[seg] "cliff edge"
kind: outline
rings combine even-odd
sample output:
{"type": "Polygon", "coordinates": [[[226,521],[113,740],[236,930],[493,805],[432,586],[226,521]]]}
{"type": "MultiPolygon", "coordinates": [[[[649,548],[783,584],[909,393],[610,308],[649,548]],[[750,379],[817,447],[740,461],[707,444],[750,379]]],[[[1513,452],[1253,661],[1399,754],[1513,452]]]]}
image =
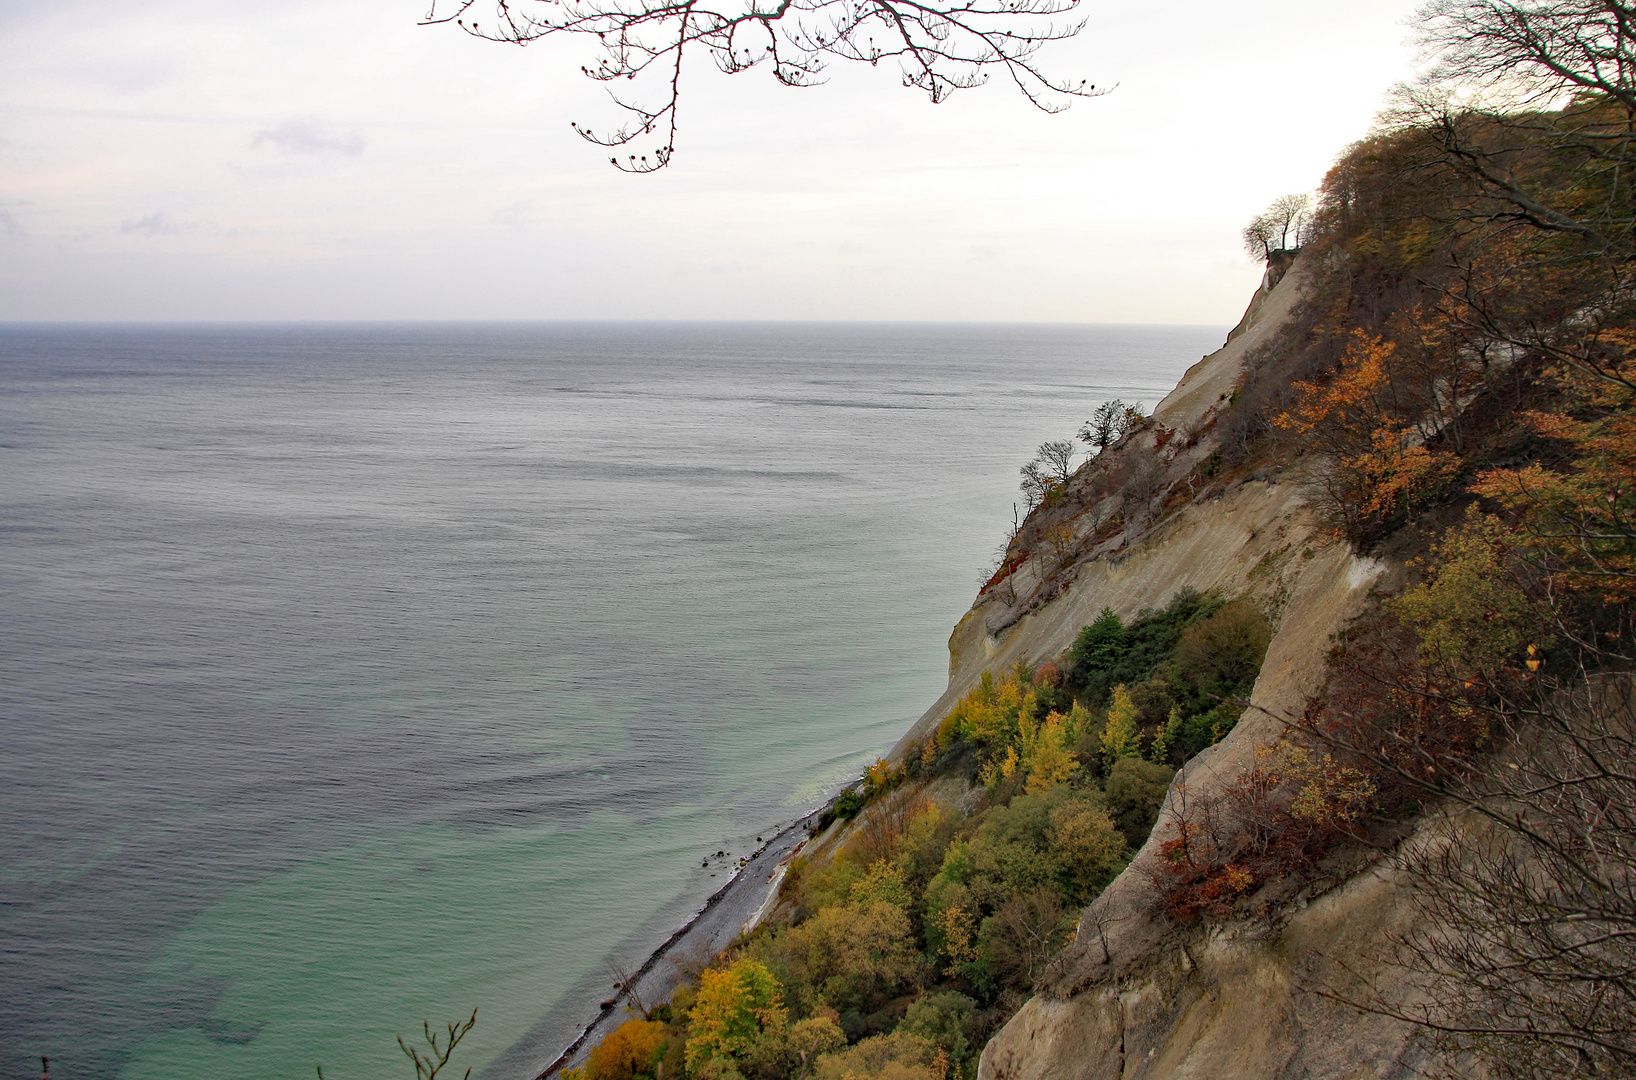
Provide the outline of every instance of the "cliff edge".
{"type": "MultiPolygon", "coordinates": [[[[1080,469],[1055,504],[1038,508],[1013,544],[1014,553],[950,636],[950,686],[893,750],[895,759],[928,734],[985,672],[1055,658],[1105,606],[1127,620],[1144,608],[1162,606],[1183,587],[1254,600],[1272,617],[1276,629],[1247,712],[1222,741],[1190,760],[1172,784],[1159,821],[1173,818],[1177,799],[1218,793],[1253,764],[1257,747],[1278,740],[1284,716],[1296,715],[1322,684],[1332,639],[1366,608],[1372,590],[1400,586],[1404,568],[1356,555],[1319,533],[1306,510],[1300,485],[1269,469],[1200,491],[1188,482],[1221,446],[1223,420],[1250,363],[1276,364],[1275,340],[1302,300],[1314,269],[1299,257],[1282,273],[1270,272],[1223,348],[1194,364],[1145,425],[1080,469]]],[[[1401,884],[1384,864],[1337,866],[1332,876],[1286,903],[1281,918],[1221,927],[1202,940],[1178,935],[1154,902],[1162,826],[1080,919],[1075,941],[1057,960],[1033,996],[982,1052],[979,1080],[1092,1080],[1225,1077],[1395,1077],[1416,1075],[1427,1060],[1404,1024],[1359,1013],[1308,989],[1338,980],[1384,976],[1371,951],[1409,916],[1401,884]]]]}

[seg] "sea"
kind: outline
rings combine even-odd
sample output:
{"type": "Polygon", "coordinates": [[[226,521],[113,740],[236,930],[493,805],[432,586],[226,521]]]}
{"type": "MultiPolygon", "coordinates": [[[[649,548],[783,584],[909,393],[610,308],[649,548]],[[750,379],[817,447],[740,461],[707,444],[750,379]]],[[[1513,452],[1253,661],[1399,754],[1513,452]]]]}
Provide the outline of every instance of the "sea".
{"type": "Polygon", "coordinates": [[[762,836],[808,813],[893,743],[946,685],[947,640],[1012,520],[1019,468],[1042,440],[1070,438],[1103,400],[1156,403],[1189,365],[1222,343],[1225,326],[570,323],[0,326],[0,1078],[86,1080],[406,1080],[414,1071],[396,1043],[478,1012],[452,1073],[527,1080],[594,1014],[614,981],[688,918],[762,836]]]}

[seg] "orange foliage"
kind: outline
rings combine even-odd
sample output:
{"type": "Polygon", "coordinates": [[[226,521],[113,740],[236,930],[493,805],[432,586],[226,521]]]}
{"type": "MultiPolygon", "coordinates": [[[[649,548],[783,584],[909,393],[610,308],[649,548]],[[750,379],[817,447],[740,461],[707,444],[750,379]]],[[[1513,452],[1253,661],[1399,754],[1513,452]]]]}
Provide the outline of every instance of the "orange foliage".
{"type": "Polygon", "coordinates": [[[625,1023],[609,1035],[590,1053],[586,1071],[588,1080],[632,1080],[637,1077],[653,1075],[655,1065],[660,1056],[664,1042],[665,1024],[658,1022],[633,1019],[625,1023]]]}
{"type": "Polygon", "coordinates": [[[1298,398],[1294,409],[1277,417],[1275,425],[1293,434],[1304,449],[1317,451],[1329,460],[1314,484],[1317,505],[1336,537],[1354,540],[1429,497],[1459,469],[1457,456],[1425,447],[1425,431],[1401,414],[1403,398],[1412,397],[1393,382],[1397,346],[1389,340],[1356,331],[1338,372],[1327,383],[1296,382],[1298,398]]]}
{"type": "Polygon", "coordinates": [[[1573,457],[1561,469],[1547,469],[1537,464],[1515,469],[1491,469],[1479,475],[1473,490],[1514,511],[1533,546],[1551,552],[1555,582],[1571,590],[1599,594],[1605,604],[1624,604],[1636,597],[1636,384],[1636,335],[1628,331],[1603,331],[1598,337],[1596,363],[1566,367],[1550,373],[1564,383],[1572,398],[1570,412],[1524,414],[1524,420],[1537,435],[1567,444],[1573,457]]]}

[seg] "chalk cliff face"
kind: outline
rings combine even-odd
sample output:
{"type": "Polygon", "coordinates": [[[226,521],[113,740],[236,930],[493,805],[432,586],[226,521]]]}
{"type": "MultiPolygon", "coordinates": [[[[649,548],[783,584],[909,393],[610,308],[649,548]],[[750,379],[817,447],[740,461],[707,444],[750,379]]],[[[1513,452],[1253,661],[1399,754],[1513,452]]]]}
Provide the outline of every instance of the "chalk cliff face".
{"type": "MultiPolygon", "coordinates": [[[[1403,569],[1357,556],[1319,535],[1304,510],[1299,485],[1270,470],[1210,493],[1193,494],[1185,479],[1217,449],[1217,434],[1246,363],[1277,364],[1275,335],[1297,306],[1314,270],[1299,259],[1270,273],[1225,347],[1196,364],[1157,408],[1151,422],[1076,475],[1061,498],[1033,514],[1015,551],[1037,552],[1010,562],[1010,580],[990,586],[952,633],[949,689],[901,741],[897,755],[930,732],[986,670],[1054,658],[1107,605],[1127,620],[1143,607],[1164,605],[1183,586],[1257,599],[1275,618],[1276,631],[1252,697],[1252,708],[1222,742],[1194,758],[1175,780],[1155,834],[1081,919],[1075,943],[1060,956],[1038,992],[989,1044],[981,1057],[980,1080],[1100,1080],[1104,1078],[1385,1077],[1417,1075],[1426,1061],[1404,1025],[1360,1014],[1309,989],[1319,983],[1343,986],[1358,975],[1392,980],[1375,955],[1390,931],[1409,917],[1403,888],[1387,864],[1353,861],[1283,905],[1278,918],[1218,929],[1209,938],[1178,936],[1156,907],[1153,882],[1164,823],[1181,789],[1207,796],[1251,765],[1257,746],[1278,739],[1282,716],[1297,713],[1321,684],[1332,637],[1363,610],[1372,590],[1398,586],[1403,569]],[[1057,558],[1045,555],[1047,535],[1055,535],[1057,558]]],[[[1409,987],[1397,987],[1399,1000],[1413,1000],[1409,987]]]]}

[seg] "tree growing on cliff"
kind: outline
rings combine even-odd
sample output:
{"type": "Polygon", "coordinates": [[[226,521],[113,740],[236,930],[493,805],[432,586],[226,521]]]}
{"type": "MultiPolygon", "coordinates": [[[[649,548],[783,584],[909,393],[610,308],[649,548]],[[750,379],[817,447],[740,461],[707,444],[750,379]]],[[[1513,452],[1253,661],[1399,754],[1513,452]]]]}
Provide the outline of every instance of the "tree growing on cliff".
{"type": "Polygon", "coordinates": [[[1117,441],[1144,418],[1141,405],[1128,405],[1118,398],[1101,404],[1078,433],[1078,438],[1099,453],[1117,441]]]}
{"type": "Polygon", "coordinates": [[[611,95],[626,122],[606,130],[573,125],[582,138],[605,147],[622,147],[652,135],[656,144],[651,153],[609,159],[621,171],[651,172],[669,165],[676,147],[677,117],[686,57],[703,53],[721,73],[738,74],[765,65],[781,85],[807,88],[821,83],[829,60],[899,63],[903,85],[926,93],[937,104],[958,90],[980,86],[996,73],[1012,83],[1032,105],[1046,112],[1060,112],[1074,99],[1102,94],[1087,82],[1051,78],[1036,64],[1036,54],[1045,44],[1077,35],[1085,21],[1070,18],[1079,0],[787,0],[779,4],[644,0],[434,0],[422,24],[453,24],[469,34],[491,41],[523,45],[555,36],[588,35],[599,57],[580,71],[592,81],[650,89],[648,98],[611,95]]]}
{"type": "Polygon", "coordinates": [[[1038,448],[1034,457],[1020,469],[1022,479],[1021,490],[1030,510],[1034,509],[1053,491],[1066,484],[1072,475],[1075,450],[1071,441],[1046,441],[1038,448]]]}
{"type": "Polygon", "coordinates": [[[1299,248],[1304,242],[1312,219],[1310,211],[1311,199],[1307,194],[1293,194],[1279,197],[1264,211],[1253,218],[1243,231],[1245,247],[1251,257],[1261,261],[1268,261],[1274,254],[1299,248]]]}

